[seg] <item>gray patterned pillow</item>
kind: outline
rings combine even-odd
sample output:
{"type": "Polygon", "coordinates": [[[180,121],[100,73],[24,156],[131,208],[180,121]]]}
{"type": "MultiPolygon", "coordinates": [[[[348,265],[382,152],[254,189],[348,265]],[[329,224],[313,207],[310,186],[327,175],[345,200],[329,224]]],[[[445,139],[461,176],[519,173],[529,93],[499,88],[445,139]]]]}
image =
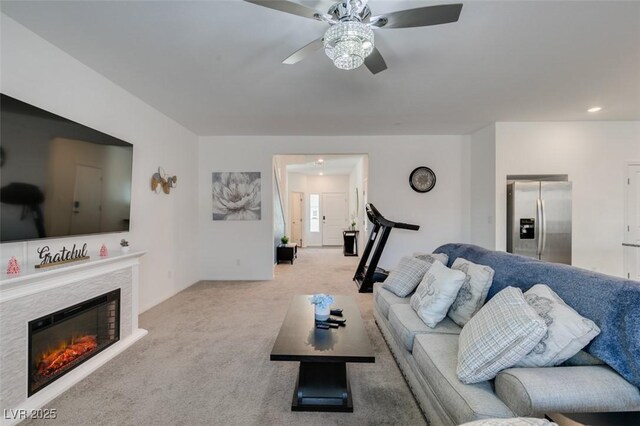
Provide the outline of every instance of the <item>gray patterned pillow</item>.
{"type": "Polygon", "coordinates": [[[400,297],[406,297],[415,290],[430,266],[430,264],[424,261],[411,256],[405,256],[400,261],[397,267],[390,274],[384,282],[382,287],[390,291],[400,297]]]}
{"type": "Polygon", "coordinates": [[[446,317],[448,311],[465,279],[465,275],[460,271],[450,269],[438,261],[435,261],[427,271],[410,301],[411,306],[426,325],[433,328],[446,317]]]}
{"type": "Polygon", "coordinates": [[[444,253],[426,253],[416,252],[412,255],[417,258],[425,261],[431,264],[436,260],[442,263],[447,267],[448,261],[448,255],[444,253]]]}
{"type": "Polygon", "coordinates": [[[515,365],[519,367],[543,367],[559,365],[575,355],[600,333],[599,327],[592,321],[583,317],[569,306],[549,287],[543,284],[536,284],[523,294],[529,305],[533,307],[547,325],[548,331],[535,348],[515,365]]]}
{"type": "Polygon", "coordinates": [[[447,315],[457,324],[462,327],[478,312],[484,303],[492,283],[494,274],[494,270],[487,266],[474,263],[463,258],[457,258],[452,265],[451,269],[463,271],[467,276],[459,292],[447,315]]]}
{"type": "Polygon", "coordinates": [[[492,379],[502,370],[512,367],[533,349],[540,341],[548,330],[544,321],[526,301],[520,289],[513,287],[507,287],[492,298],[480,310],[463,328],[459,337],[458,363],[456,372],[459,379],[464,383],[475,383],[492,379]]]}

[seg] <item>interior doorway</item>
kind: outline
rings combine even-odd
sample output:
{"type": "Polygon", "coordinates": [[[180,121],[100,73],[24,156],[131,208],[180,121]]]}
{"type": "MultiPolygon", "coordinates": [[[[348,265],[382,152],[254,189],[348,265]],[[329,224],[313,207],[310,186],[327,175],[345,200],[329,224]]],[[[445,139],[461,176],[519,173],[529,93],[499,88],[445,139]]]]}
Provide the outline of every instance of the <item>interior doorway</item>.
{"type": "Polygon", "coordinates": [[[341,246],[343,243],[343,230],[347,229],[348,225],[347,197],[345,193],[323,193],[321,206],[322,216],[322,246],[341,246]]]}
{"type": "Polygon", "coordinates": [[[278,184],[274,192],[274,211],[283,210],[282,218],[274,218],[274,242],[279,246],[282,236],[287,236],[289,241],[297,244],[300,249],[308,247],[327,247],[331,249],[341,248],[343,244],[343,230],[350,228],[353,222],[360,233],[358,243],[360,247],[364,236],[364,227],[367,220],[364,207],[367,193],[368,159],[367,154],[288,154],[274,156],[274,178],[278,184]]]}
{"type": "Polygon", "coordinates": [[[291,241],[297,243],[301,248],[303,245],[303,234],[304,212],[304,194],[299,192],[290,192],[289,207],[291,218],[291,241]]]}
{"type": "Polygon", "coordinates": [[[627,278],[640,281],[640,163],[635,163],[627,165],[626,195],[626,206],[624,238],[623,246],[624,250],[624,273],[627,278]]]}

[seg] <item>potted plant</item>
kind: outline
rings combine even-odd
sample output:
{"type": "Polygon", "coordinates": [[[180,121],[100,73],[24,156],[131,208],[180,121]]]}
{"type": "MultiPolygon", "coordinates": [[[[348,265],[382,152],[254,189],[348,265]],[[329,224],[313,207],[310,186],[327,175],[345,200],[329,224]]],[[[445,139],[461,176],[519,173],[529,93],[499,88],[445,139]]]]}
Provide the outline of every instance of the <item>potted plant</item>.
{"type": "Polygon", "coordinates": [[[130,248],[129,246],[129,242],[125,239],[121,239],[120,244],[122,253],[128,253],[130,248]]]}
{"type": "Polygon", "coordinates": [[[283,236],[282,236],[280,240],[283,245],[284,245],[288,244],[289,240],[289,237],[285,235],[283,236]]]}
{"type": "Polygon", "coordinates": [[[356,218],[358,218],[354,215],[352,215],[351,218],[351,230],[356,230],[357,223],[356,218]]]}

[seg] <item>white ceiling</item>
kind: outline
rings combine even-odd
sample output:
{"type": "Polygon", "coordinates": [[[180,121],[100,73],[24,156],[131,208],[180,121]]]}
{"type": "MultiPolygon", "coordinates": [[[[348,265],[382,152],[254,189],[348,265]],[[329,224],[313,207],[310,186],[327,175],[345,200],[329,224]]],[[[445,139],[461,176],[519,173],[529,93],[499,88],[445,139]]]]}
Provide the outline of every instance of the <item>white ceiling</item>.
{"type": "Polygon", "coordinates": [[[286,167],[287,172],[311,175],[339,175],[350,175],[358,163],[364,156],[362,155],[282,155],[282,160],[288,163],[286,167]],[[322,162],[318,162],[321,158],[322,162]]]}
{"type": "MultiPolygon", "coordinates": [[[[465,134],[495,121],[600,120],[639,120],[640,112],[640,2],[590,1],[511,1],[503,2],[465,1],[459,23],[424,28],[376,30],[376,43],[390,68],[374,77],[364,67],[354,71],[338,71],[321,51],[297,65],[284,65],[280,62],[292,52],[322,35],[328,25],[236,0],[222,1],[61,2],[55,1],[1,1],[3,12],[199,135],[270,135],[465,134]],[[587,114],[587,107],[600,104],[605,110],[597,114],[587,114]]],[[[374,14],[426,5],[440,2],[369,0],[374,14]]]]}

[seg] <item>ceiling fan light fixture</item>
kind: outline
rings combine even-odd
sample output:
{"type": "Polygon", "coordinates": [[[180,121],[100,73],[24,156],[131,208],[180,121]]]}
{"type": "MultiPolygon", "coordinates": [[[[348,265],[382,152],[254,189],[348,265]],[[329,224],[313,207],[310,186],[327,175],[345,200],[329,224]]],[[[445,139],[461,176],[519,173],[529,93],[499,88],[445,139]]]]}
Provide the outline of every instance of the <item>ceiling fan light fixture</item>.
{"type": "Polygon", "coordinates": [[[373,32],[369,26],[360,22],[354,21],[344,21],[336,24],[330,27],[325,34],[324,39],[324,46],[326,55],[333,60],[334,64],[337,68],[348,70],[357,68],[363,64],[366,57],[373,51],[374,45],[374,36],[373,32]]]}

